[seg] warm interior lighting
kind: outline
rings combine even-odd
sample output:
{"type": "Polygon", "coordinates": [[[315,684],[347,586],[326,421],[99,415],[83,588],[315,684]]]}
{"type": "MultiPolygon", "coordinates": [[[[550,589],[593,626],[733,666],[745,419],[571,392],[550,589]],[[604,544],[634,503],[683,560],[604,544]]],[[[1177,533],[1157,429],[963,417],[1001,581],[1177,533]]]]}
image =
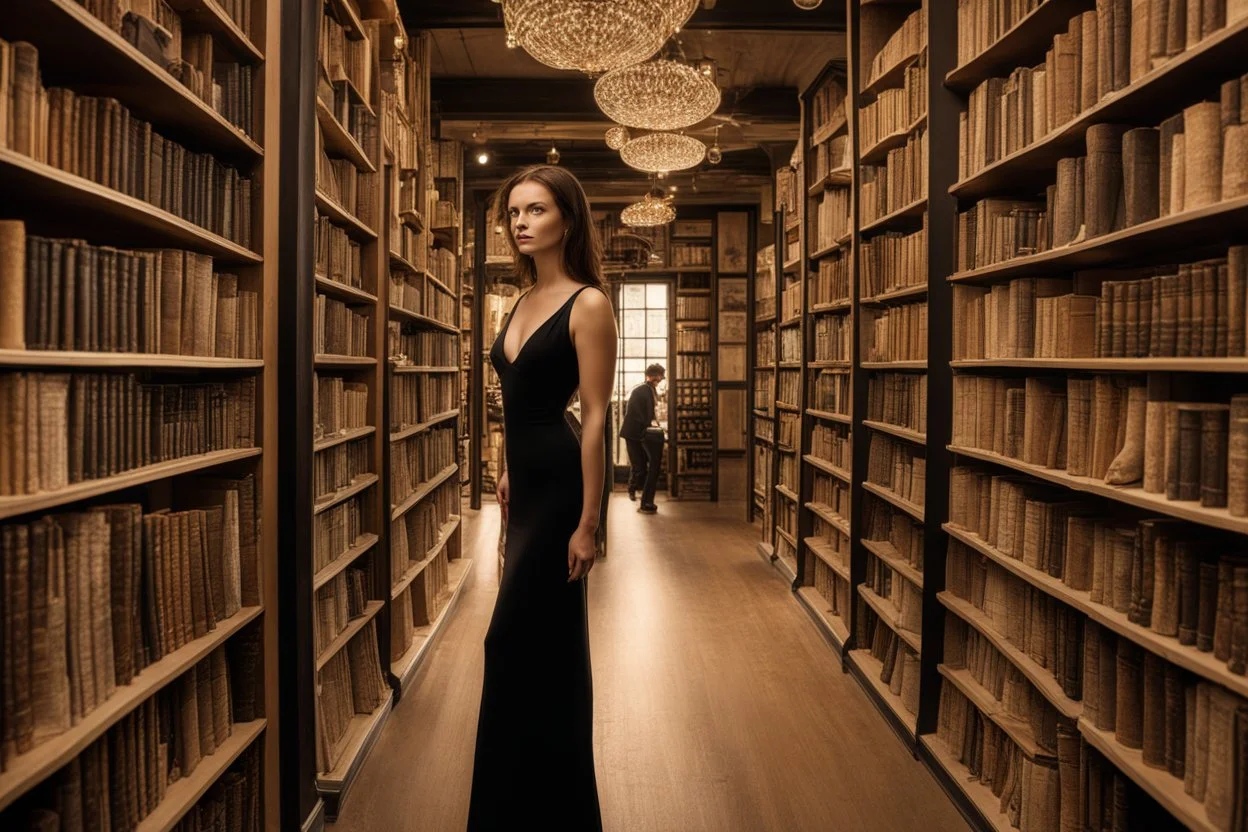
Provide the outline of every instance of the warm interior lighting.
{"type": "Polygon", "coordinates": [[[684,128],[705,120],[718,108],[721,98],[720,91],[713,81],[691,66],[677,61],[658,59],[607,72],[594,85],[595,100],[606,115],[619,124],[651,130],[674,130],[684,128]]]}

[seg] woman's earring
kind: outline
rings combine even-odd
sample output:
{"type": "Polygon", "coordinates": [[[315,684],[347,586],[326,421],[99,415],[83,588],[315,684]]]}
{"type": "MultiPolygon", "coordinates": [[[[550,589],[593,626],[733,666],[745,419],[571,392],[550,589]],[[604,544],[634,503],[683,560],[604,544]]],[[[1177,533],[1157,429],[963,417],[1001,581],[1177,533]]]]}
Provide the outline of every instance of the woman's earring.
{"type": "Polygon", "coordinates": [[[563,238],[566,239],[569,230],[566,226],[563,233],[563,238]]]}

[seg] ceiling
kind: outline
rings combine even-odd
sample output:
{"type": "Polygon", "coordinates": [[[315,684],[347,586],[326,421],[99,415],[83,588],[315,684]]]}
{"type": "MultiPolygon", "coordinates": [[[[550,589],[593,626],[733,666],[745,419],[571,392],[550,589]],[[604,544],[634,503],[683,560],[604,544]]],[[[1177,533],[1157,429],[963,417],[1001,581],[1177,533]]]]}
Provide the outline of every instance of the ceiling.
{"type": "MultiPolygon", "coordinates": [[[[501,6],[489,0],[398,0],[407,29],[431,31],[433,106],[441,135],[487,148],[492,158],[487,166],[469,162],[469,187],[486,187],[517,166],[544,161],[546,151],[553,143],[561,153],[561,163],[575,171],[593,196],[640,194],[646,188],[647,176],[626,166],[605,145],[602,134],[611,124],[593,102],[593,79],[579,73],[553,69],[536,61],[521,49],[506,49],[501,6]]],[[[846,50],[844,4],[829,0],[813,11],[801,11],[789,0],[704,0],[676,41],[687,58],[711,57],[718,63],[723,100],[716,116],[685,131],[724,148],[724,160],[718,167],[703,163],[697,174],[698,202],[739,197],[769,180],[773,159],[786,158],[798,134],[798,96],[830,62],[843,62],[846,50]]],[[[692,174],[685,171],[668,181],[680,187],[680,202],[691,199],[692,174]]]]}

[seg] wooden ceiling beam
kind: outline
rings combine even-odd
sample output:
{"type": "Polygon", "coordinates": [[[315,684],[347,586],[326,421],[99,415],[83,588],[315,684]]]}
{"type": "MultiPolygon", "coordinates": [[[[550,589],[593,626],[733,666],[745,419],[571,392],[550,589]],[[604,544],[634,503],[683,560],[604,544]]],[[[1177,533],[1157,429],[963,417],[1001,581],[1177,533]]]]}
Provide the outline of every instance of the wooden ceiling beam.
{"type": "MultiPolygon", "coordinates": [[[[689,30],[846,32],[845,5],[831,0],[810,11],[799,10],[790,0],[717,0],[713,9],[699,7],[685,28],[689,30]]],[[[486,0],[399,0],[400,13],[409,30],[444,28],[464,29],[473,28],[503,28],[502,5],[486,0]]]]}

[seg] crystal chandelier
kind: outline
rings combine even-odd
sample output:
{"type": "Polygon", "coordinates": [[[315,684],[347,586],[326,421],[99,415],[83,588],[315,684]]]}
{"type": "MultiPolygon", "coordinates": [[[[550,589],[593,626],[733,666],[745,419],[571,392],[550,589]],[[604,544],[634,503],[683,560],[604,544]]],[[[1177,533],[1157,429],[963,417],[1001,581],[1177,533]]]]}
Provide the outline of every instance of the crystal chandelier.
{"type": "Polygon", "coordinates": [[[622,126],[617,125],[608,129],[605,134],[605,140],[608,147],[613,150],[620,150],[631,138],[628,129],[622,126]]]}
{"type": "Polygon", "coordinates": [[[691,168],[702,162],[706,154],[706,145],[697,139],[683,134],[655,132],[631,140],[620,150],[622,160],[631,167],[648,172],[667,172],[691,168]]]}
{"type": "Polygon", "coordinates": [[[555,68],[597,73],[635,64],[652,57],[692,14],[699,0],[503,0],[504,21],[509,36],[539,62],[555,68]]]}
{"type": "Polygon", "coordinates": [[[600,77],[595,84],[594,95],[599,107],[612,120],[626,126],[651,130],[675,130],[691,126],[709,117],[720,105],[721,94],[713,80],[687,64],[667,59],[658,59],[614,70],[600,77]]]}
{"type": "Polygon", "coordinates": [[[622,222],[627,225],[644,227],[664,225],[673,221],[676,217],[676,212],[670,203],[672,198],[668,196],[657,196],[648,192],[642,201],[630,205],[622,209],[620,216],[622,222]]]}

